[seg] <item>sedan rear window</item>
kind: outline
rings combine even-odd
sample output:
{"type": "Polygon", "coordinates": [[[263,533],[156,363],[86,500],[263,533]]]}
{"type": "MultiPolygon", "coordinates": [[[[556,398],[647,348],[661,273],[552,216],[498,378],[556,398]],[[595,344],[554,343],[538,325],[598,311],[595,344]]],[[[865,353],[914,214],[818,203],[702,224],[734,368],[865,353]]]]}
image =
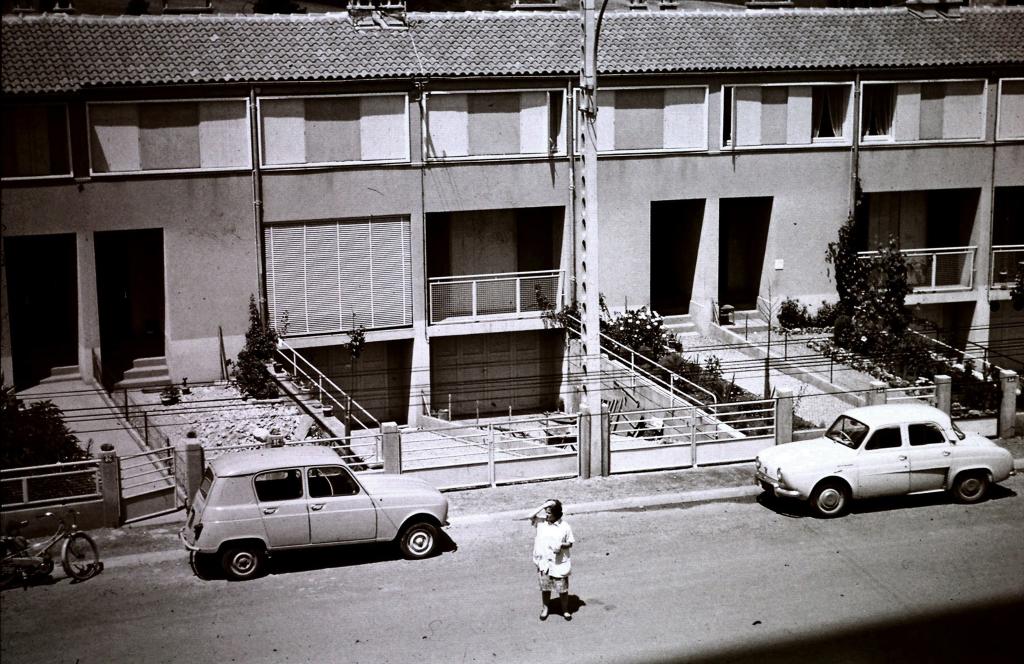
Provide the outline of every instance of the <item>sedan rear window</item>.
{"type": "Polygon", "coordinates": [[[262,473],[256,476],[254,483],[257,499],[261,502],[273,502],[296,499],[303,497],[302,476],[299,469],[288,469],[262,473]]]}

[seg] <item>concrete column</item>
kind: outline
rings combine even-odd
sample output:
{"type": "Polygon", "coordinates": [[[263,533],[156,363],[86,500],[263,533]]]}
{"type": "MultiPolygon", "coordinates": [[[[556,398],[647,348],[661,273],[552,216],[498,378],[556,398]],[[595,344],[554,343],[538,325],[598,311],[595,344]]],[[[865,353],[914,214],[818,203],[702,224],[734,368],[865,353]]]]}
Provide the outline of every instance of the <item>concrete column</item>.
{"type": "Polygon", "coordinates": [[[0,262],[0,376],[4,377],[2,382],[4,386],[14,383],[13,366],[13,355],[10,341],[11,335],[8,304],[9,300],[8,286],[6,274],[6,254],[0,254],[3,258],[0,262]]]}
{"type": "Polygon", "coordinates": [[[591,476],[591,435],[592,429],[590,421],[592,416],[589,409],[585,404],[581,404],[579,408],[578,439],[579,467],[580,479],[589,479],[591,476]]]}
{"type": "Polygon", "coordinates": [[[121,525],[122,516],[121,511],[121,484],[120,471],[117,454],[114,450],[101,450],[99,468],[103,505],[103,519],[105,527],[117,527],[121,525]]]}
{"type": "Polygon", "coordinates": [[[721,304],[718,300],[719,283],[718,276],[720,232],[719,199],[710,198],[705,201],[704,216],[702,222],[691,300],[702,306],[698,307],[691,306],[690,312],[697,327],[703,332],[707,331],[715,314],[712,305],[713,300],[716,306],[721,304]]]}
{"type": "Polygon", "coordinates": [[[775,407],[775,444],[781,444],[788,443],[793,441],[793,432],[794,410],[795,405],[793,391],[789,389],[778,389],[775,407]]]}
{"type": "MultiPolygon", "coordinates": [[[[78,351],[80,372],[83,377],[93,375],[92,353],[94,348],[99,354],[101,342],[100,336],[94,238],[93,231],[83,231],[78,233],[76,238],[77,252],[78,329],[78,351]]],[[[97,382],[101,381],[101,376],[93,376],[97,382]]]]}
{"type": "Polygon", "coordinates": [[[886,392],[887,384],[881,381],[871,381],[871,390],[867,395],[867,405],[882,405],[887,403],[887,396],[886,392]]]}
{"type": "Polygon", "coordinates": [[[392,474],[401,474],[401,435],[395,422],[383,422],[381,426],[384,472],[392,474]]]}
{"type": "Polygon", "coordinates": [[[1017,373],[1010,370],[1000,370],[1001,398],[997,421],[997,435],[1001,438],[1009,438],[1015,436],[1015,413],[1017,393],[1019,382],[1017,373]]]}
{"type": "Polygon", "coordinates": [[[202,481],[205,464],[205,455],[202,446],[197,442],[187,442],[185,448],[184,461],[185,484],[187,492],[187,500],[191,502],[196,494],[202,481]]]}
{"type": "Polygon", "coordinates": [[[409,403],[407,417],[407,422],[412,426],[417,426],[425,409],[429,410],[431,406],[431,372],[429,339],[426,333],[426,321],[416,321],[413,326],[414,332],[409,382],[409,403]]]}
{"type": "Polygon", "coordinates": [[[596,474],[603,477],[610,475],[610,447],[611,427],[610,416],[607,405],[604,401],[601,401],[600,426],[600,439],[597,443],[593,445],[593,452],[591,460],[592,464],[592,473],[596,474]]]}
{"type": "Polygon", "coordinates": [[[936,407],[948,415],[951,415],[951,377],[947,375],[934,375],[935,389],[936,407]]]}

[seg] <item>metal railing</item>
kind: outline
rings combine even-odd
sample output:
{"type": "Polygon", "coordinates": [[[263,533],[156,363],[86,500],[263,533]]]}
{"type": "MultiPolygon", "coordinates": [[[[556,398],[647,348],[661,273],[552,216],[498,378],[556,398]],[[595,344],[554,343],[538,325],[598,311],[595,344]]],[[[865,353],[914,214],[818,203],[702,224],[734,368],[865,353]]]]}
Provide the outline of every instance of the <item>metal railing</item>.
{"type": "Polygon", "coordinates": [[[6,508],[90,500],[102,497],[100,476],[97,459],[82,461],[0,470],[0,502],[6,508]]]}
{"type": "MultiPolygon", "coordinates": [[[[337,452],[340,460],[356,472],[379,472],[383,470],[382,435],[355,436],[336,438],[314,438],[282,441],[282,446],[313,445],[329,447],[337,452]]],[[[251,451],[274,446],[264,442],[256,442],[226,446],[213,447],[205,449],[205,457],[208,461],[229,453],[251,451]]]]}
{"type": "Polygon", "coordinates": [[[917,385],[919,386],[897,387],[891,387],[886,389],[886,403],[892,403],[924,401],[932,405],[936,403],[936,385],[917,385]]]}
{"type": "Polygon", "coordinates": [[[295,378],[308,383],[316,389],[321,404],[329,404],[336,409],[338,419],[348,418],[362,429],[379,429],[380,422],[296,350],[283,340],[279,340],[276,350],[277,357],[285,364],[286,371],[295,378]]]}
{"type": "Polygon", "coordinates": [[[991,260],[991,266],[990,285],[1001,287],[1010,287],[1015,283],[1018,270],[1023,269],[1024,259],[1024,245],[996,245],[992,247],[991,260]]]}
{"type": "Polygon", "coordinates": [[[631,372],[631,389],[636,387],[636,377],[639,376],[667,390],[672,397],[681,399],[684,403],[701,406],[718,401],[717,396],[709,390],[669,370],[650,358],[615,340],[605,334],[600,333],[602,349],[611,357],[628,366],[631,372]],[[662,379],[644,368],[641,363],[656,367],[667,374],[668,380],[662,379]],[[704,402],[683,390],[683,385],[708,397],[708,401],[704,402]]]}
{"type": "Polygon", "coordinates": [[[532,313],[543,313],[542,301],[557,306],[561,302],[563,289],[563,270],[546,270],[540,271],[434,277],[429,279],[430,311],[430,323],[434,324],[453,319],[476,319],[485,316],[532,313]]]}
{"type": "MultiPolygon", "coordinates": [[[[955,290],[968,290],[973,288],[976,246],[932,248],[900,250],[906,261],[908,284],[916,291],[955,290]]],[[[876,251],[857,252],[860,259],[872,260],[880,254],[876,251]]]]}
{"type": "Polygon", "coordinates": [[[176,481],[176,455],[174,446],[169,446],[158,449],[119,457],[121,476],[121,488],[122,494],[139,493],[161,489],[176,481]]]}

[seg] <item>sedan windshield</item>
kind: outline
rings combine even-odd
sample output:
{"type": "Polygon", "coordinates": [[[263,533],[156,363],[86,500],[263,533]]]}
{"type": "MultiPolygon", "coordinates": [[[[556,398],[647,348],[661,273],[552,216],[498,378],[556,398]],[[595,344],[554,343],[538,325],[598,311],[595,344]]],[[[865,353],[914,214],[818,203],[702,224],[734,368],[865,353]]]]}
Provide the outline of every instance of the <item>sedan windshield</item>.
{"type": "Polygon", "coordinates": [[[858,447],[868,432],[868,428],[865,424],[846,415],[841,415],[827,431],[825,435],[829,438],[848,447],[855,449],[858,447]]]}

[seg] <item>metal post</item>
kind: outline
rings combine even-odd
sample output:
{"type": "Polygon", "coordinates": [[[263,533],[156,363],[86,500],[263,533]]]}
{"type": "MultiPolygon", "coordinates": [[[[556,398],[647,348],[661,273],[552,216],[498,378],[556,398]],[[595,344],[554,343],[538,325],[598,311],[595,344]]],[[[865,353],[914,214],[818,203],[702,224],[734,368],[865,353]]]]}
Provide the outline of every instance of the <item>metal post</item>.
{"type": "Polygon", "coordinates": [[[144,429],[144,441],[147,447],[149,447],[148,426],[148,413],[144,411],[143,413],[144,429]]]}
{"type": "Polygon", "coordinates": [[[933,253],[931,264],[932,262],[931,277],[931,287],[934,288],[936,287],[936,275],[937,269],[938,255],[933,253]]]}
{"type": "Polygon", "coordinates": [[[129,417],[129,411],[128,400],[127,387],[123,391],[124,408],[125,418],[128,419],[129,417]]]}
{"type": "Polygon", "coordinates": [[[477,315],[477,281],[473,280],[471,283],[471,310],[474,317],[477,315]]]}
{"type": "Polygon", "coordinates": [[[784,359],[788,359],[788,338],[789,332],[787,329],[784,334],[784,359]]]}
{"type": "Polygon", "coordinates": [[[833,383],[833,367],[834,355],[830,354],[829,357],[829,374],[830,378],[828,382],[833,383]]]}
{"type": "Polygon", "coordinates": [[[696,437],[697,429],[697,411],[695,406],[692,406],[690,412],[690,432],[691,454],[691,467],[697,467],[697,441],[696,437]]]}
{"type": "Polygon", "coordinates": [[[515,291],[516,307],[515,311],[517,314],[521,313],[522,308],[521,303],[521,278],[517,277],[515,280],[515,291]]]}
{"type": "Polygon", "coordinates": [[[489,425],[490,435],[488,450],[488,476],[490,487],[496,487],[495,468],[495,434],[493,425],[489,425]]]}

